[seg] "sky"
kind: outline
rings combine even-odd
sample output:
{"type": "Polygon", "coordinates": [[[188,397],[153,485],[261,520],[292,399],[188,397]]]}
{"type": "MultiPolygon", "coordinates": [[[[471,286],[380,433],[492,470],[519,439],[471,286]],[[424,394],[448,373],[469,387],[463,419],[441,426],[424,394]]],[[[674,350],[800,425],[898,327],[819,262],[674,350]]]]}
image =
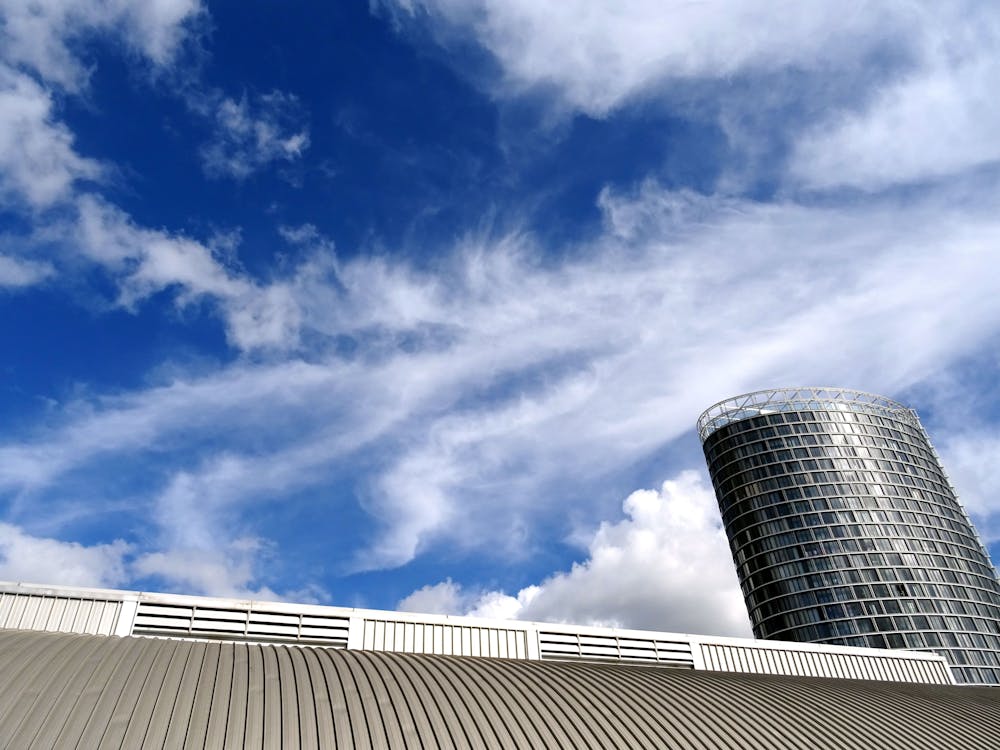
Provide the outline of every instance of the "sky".
{"type": "Polygon", "coordinates": [[[694,426],[700,411],[729,396],[774,386],[827,385],[881,393],[916,408],[994,559],[1000,542],[1000,5],[973,1],[664,2],[660,0],[383,0],[318,3],[295,0],[0,0],[0,579],[582,623],[723,635],[749,635],[749,625],[694,426]]]}

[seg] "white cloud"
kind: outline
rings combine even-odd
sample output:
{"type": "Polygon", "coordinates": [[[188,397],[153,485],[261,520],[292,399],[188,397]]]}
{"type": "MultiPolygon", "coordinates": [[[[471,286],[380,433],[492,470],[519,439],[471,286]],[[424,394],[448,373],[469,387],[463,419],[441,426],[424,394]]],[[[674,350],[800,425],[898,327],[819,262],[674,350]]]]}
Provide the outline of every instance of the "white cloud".
{"type": "Polygon", "coordinates": [[[303,479],[303,466],[294,463],[268,462],[263,468],[239,457],[223,456],[211,461],[198,473],[181,471],[173,476],[165,489],[153,502],[152,517],[156,524],[155,540],[150,545],[151,550],[136,556],[129,572],[143,578],[154,578],[170,589],[216,596],[273,600],[318,601],[329,598],[321,588],[311,585],[281,594],[258,582],[267,577],[269,562],[276,556],[277,546],[265,538],[241,533],[246,502],[255,495],[259,497],[278,490],[287,490],[303,479]]]}
{"type": "Polygon", "coordinates": [[[987,544],[1000,540],[1000,442],[1000,435],[995,430],[979,428],[971,430],[948,434],[939,444],[942,462],[956,490],[962,504],[975,520],[975,524],[987,544]]]}
{"type": "Polygon", "coordinates": [[[844,185],[874,190],[899,182],[932,179],[1000,162],[1000,142],[995,135],[1000,129],[1000,103],[994,93],[1000,88],[1000,64],[995,53],[1000,43],[1000,15],[995,6],[985,5],[960,17],[948,16],[936,34],[928,34],[922,64],[901,79],[881,87],[860,111],[840,112],[799,137],[790,168],[792,176],[811,187],[826,188],[844,185]]]}
{"type": "Polygon", "coordinates": [[[842,3],[822,0],[806,3],[764,3],[753,0],[733,0],[723,3],[701,2],[666,3],[655,0],[626,0],[616,3],[582,0],[546,3],[515,0],[384,0],[378,6],[389,10],[399,24],[427,17],[446,45],[453,34],[472,37],[495,57],[503,71],[501,93],[517,93],[540,87],[552,91],[571,108],[600,117],[634,97],[644,95],[676,78],[724,78],[744,72],[768,72],[791,67],[812,69],[846,66],[891,35],[905,40],[917,19],[906,3],[893,2],[861,5],[845,13],[842,3]]]}
{"type": "Polygon", "coordinates": [[[699,87],[713,94],[708,106],[695,107],[698,120],[721,109],[721,124],[735,150],[752,152],[774,137],[792,144],[788,175],[796,186],[825,189],[845,185],[874,191],[898,183],[934,179],[1000,162],[997,130],[1000,126],[1000,106],[994,93],[1000,85],[996,50],[1000,44],[1000,11],[995,4],[968,1],[855,3],[846,13],[842,3],[825,0],[803,3],[764,3],[754,0],[678,3],[638,0],[613,3],[585,0],[550,3],[502,0],[383,0],[376,6],[386,10],[401,28],[427,22],[442,45],[470,38],[497,60],[500,76],[485,83],[499,98],[535,91],[573,111],[601,118],[638,99],[659,99],[684,107],[697,100],[699,87]],[[793,74],[782,80],[784,106],[814,121],[801,133],[788,123],[798,120],[775,106],[762,78],[775,73],[793,74]],[[759,81],[750,99],[724,87],[703,84],[732,82],[733,77],[759,81]],[[794,77],[806,73],[809,79],[796,91],[794,77]]]}
{"type": "Polygon", "coordinates": [[[96,161],[82,157],[75,151],[71,132],[53,117],[53,103],[50,93],[30,77],[0,64],[0,201],[25,203],[34,208],[45,208],[69,196],[76,181],[99,178],[102,168],[96,161]]]}
{"type": "MultiPolygon", "coordinates": [[[[997,256],[1000,226],[994,195],[934,191],[915,203],[876,201],[846,208],[764,203],[672,192],[649,182],[633,194],[604,193],[605,228],[562,264],[541,265],[530,235],[467,239],[432,273],[369,256],[340,263],[336,273],[313,265],[275,283],[288,287],[311,339],[356,342],[352,353],[264,367],[239,360],[222,373],[183,375],[173,385],[68,405],[50,430],[0,449],[0,466],[9,489],[49,487],[70,469],[148,455],[154,448],[165,474],[189,481],[193,497],[222,497],[225,516],[249,524],[240,535],[257,535],[249,508],[261,502],[277,502],[304,487],[356,475],[351,453],[364,445],[366,458],[360,501],[381,527],[375,536],[351,541],[337,553],[366,569],[399,565],[445,541],[458,552],[481,549],[510,560],[531,552],[541,516],[550,518],[569,502],[583,520],[602,513],[602,482],[690,432],[701,409],[728,395],[788,383],[829,382],[892,395],[939,372],[989,342],[1000,325],[997,256]],[[179,438],[210,446],[225,434],[225,454],[208,451],[193,460],[179,438]]],[[[145,273],[162,285],[170,277],[228,301],[264,291],[208,263],[203,273],[145,273]]],[[[121,252],[117,222],[87,246],[142,269],[146,256],[121,252]]],[[[201,269],[207,249],[170,247],[171,263],[193,252],[201,269]]],[[[126,228],[123,235],[152,243],[170,240],[126,228]]]]}
{"type": "Polygon", "coordinates": [[[136,3],[125,0],[119,0],[118,4],[122,9],[124,26],[130,43],[144,54],[149,60],[158,65],[164,65],[170,63],[184,39],[191,31],[190,24],[206,12],[201,0],[148,0],[142,3],[136,3]]]}
{"type": "Polygon", "coordinates": [[[454,583],[450,578],[437,584],[428,585],[416,590],[400,601],[397,605],[399,611],[429,614],[466,614],[469,597],[459,584],[454,583]]]}
{"type": "Polygon", "coordinates": [[[245,95],[238,101],[231,98],[222,98],[217,101],[202,103],[201,108],[211,110],[205,113],[214,121],[214,137],[201,151],[204,169],[211,177],[229,177],[241,180],[274,163],[293,162],[300,158],[311,142],[301,105],[295,96],[278,91],[250,98],[245,95]]]}
{"type": "MultiPolygon", "coordinates": [[[[460,276],[450,285],[408,277],[388,277],[381,267],[366,277],[358,313],[384,329],[402,331],[424,326],[444,328],[438,350],[411,357],[401,384],[421,377],[438,378],[440,390],[455,389],[454,402],[512,384],[515,395],[435,415],[413,436],[412,445],[383,475],[371,510],[387,524],[369,564],[401,564],[440,536],[461,544],[488,544],[514,555],[521,539],[517,530],[534,503],[569,477],[583,485],[636,460],[689,430],[700,410],[724,396],[781,383],[832,382],[892,393],[929,375],[997,329],[1000,320],[995,247],[1000,226],[986,216],[949,226],[934,209],[900,233],[896,207],[832,210],[697,199],[649,187],[634,199],[608,195],[609,230],[588,260],[543,271],[504,253],[465,256],[460,276]]],[[[356,267],[340,276],[351,291],[356,267]]]]}
{"type": "Polygon", "coordinates": [[[329,600],[329,593],[315,584],[307,584],[298,589],[280,592],[257,583],[266,573],[267,560],[275,553],[274,546],[264,540],[251,537],[218,537],[210,548],[196,547],[176,547],[139,553],[135,546],[117,538],[114,542],[88,545],[47,537],[35,536],[12,524],[0,522],[0,580],[29,583],[109,588],[118,588],[129,585],[137,579],[155,579],[159,587],[204,595],[259,599],[273,601],[324,602],[329,600]]]}
{"type": "Polygon", "coordinates": [[[260,554],[267,545],[257,538],[239,538],[232,540],[218,540],[214,549],[200,549],[180,548],[141,554],[134,561],[131,572],[141,577],[153,577],[165,583],[167,588],[204,595],[271,600],[280,600],[282,596],[265,586],[254,586],[260,575],[260,554]]]}
{"type": "Polygon", "coordinates": [[[132,547],[121,540],[89,546],[49,538],[32,536],[19,527],[6,523],[0,523],[0,579],[9,581],[43,583],[57,583],[61,585],[104,587],[116,587],[128,580],[126,569],[126,557],[132,547]]]}
{"type": "Polygon", "coordinates": [[[45,80],[68,90],[75,90],[86,84],[89,74],[88,65],[78,55],[78,42],[97,34],[108,34],[119,37],[128,48],[156,65],[168,65],[189,30],[190,22],[203,12],[200,0],[80,0],[0,0],[0,55],[9,63],[26,67],[45,80]]]}
{"type": "Polygon", "coordinates": [[[249,537],[219,538],[211,548],[174,548],[136,554],[136,547],[119,539],[112,542],[89,545],[32,535],[16,525],[0,522],[0,580],[29,583],[109,588],[123,587],[138,579],[155,579],[160,587],[207,595],[280,601],[319,602],[329,600],[328,592],[310,583],[299,589],[279,593],[266,586],[256,585],[264,573],[269,555],[274,553],[273,546],[263,540],[249,537]]]}
{"type": "Polygon", "coordinates": [[[587,558],[567,572],[559,572],[511,597],[501,592],[468,592],[450,580],[417,590],[400,602],[400,610],[554,622],[566,622],[669,631],[749,637],[750,627],[713,492],[703,484],[698,473],[689,470],[664,483],[659,491],[641,490],[633,493],[622,503],[626,518],[615,523],[602,523],[587,544],[587,558]]]}
{"type": "Polygon", "coordinates": [[[19,288],[37,285],[53,275],[54,270],[50,264],[22,259],[10,256],[0,255],[0,288],[19,288]]]}
{"type": "MultiPolygon", "coordinates": [[[[297,342],[299,315],[289,290],[276,283],[263,288],[223,263],[204,244],[170,232],[139,227],[125,214],[102,199],[79,191],[80,181],[100,179],[103,165],[76,152],[72,132],[54,116],[54,89],[77,93],[85,86],[90,72],[82,53],[83,43],[96,35],[118,40],[157,66],[169,65],[195,20],[204,13],[199,0],[152,0],[136,3],[125,0],[42,0],[30,3],[0,0],[0,201],[37,209],[76,208],[80,221],[72,227],[47,222],[38,228],[47,239],[64,228],[68,244],[81,251],[83,256],[114,271],[121,284],[120,303],[130,307],[160,290],[172,288],[181,305],[204,298],[214,299],[223,311],[230,339],[238,349],[294,347],[297,342]]],[[[201,95],[216,111],[205,112],[219,127],[218,139],[205,150],[214,168],[241,177],[271,161],[296,159],[308,145],[308,130],[301,128],[302,110],[294,97],[277,92],[238,102],[215,94],[201,95]]]]}
{"type": "MultiPolygon", "coordinates": [[[[41,489],[74,468],[118,454],[152,449],[177,450],[194,434],[243,435],[266,423],[273,434],[288,435],[291,423],[301,427],[311,423],[302,419],[302,410],[322,401],[323,394],[337,394],[338,382],[348,379],[349,373],[339,369],[294,361],[280,364],[238,367],[191,379],[176,377],[169,382],[137,392],[91,399],[79,398],[63,408],[68,421],[46,439],[16,441],[0,447],[0,488],[41,489]]],[[[343,396],[350,400],[358,398],[356,393],[343,396]]]]}
{"type": "MultiPolygon", "coordinates": [[[[399,602],[396,608],[402,611],[427,614],[463,615],[493,619],[530,619],[520,616],[538,594],[544,591],[544,584],[525,587],[514,597],[501,591],[484,591],[473,588],[466,588],[449,578],[444,581],[417,589],[399,602]]],[[[561,622],[570,620],[557,612],[553,612],[539,619],[561,622]]],[[[594,622],[593,620],[572,620],[577,623],[594,622]]],[[[627,618],[629,613],[621,612],[622,617],[627,618]]]]}
{"type": "Polygon", "coordinates": [[[240,294],[227,298],[224,305],[226,313],[228,334],[231,342],[236,348],[245,351],[257,349],[294,349],[298,346],[300,330],[302,325],[301,314],[292,286],[280,283],[261,285],[251,284],[240,294]]]}
{"type": "MultiPolygon", "coordinates": [[[[71,132],[52,117],[52,96],[37,82],[0,64],[0,201],[40,210],[56,207],[73,209],[77,220],[55,219],[38,228],[42,240],[60,239],[64,248],[107,269],[119,284],[119,303],[130,308],[166,288],[175,291],[179,306],[206,299],[215,302],[222,311],[230,341],[237,349],[294,348],[298,342],[300,315],[291,287],[279,282],[262,285],[230,265],[208,245],[180,234],[138,226],[123,212],[97,196],[77,190],[79,181],[101,178],[102,165],[75,152],[71,132]]],[[[5,255],[0,266],[6,286],[21,285],[53,274],[55,269],[46,262],[17,261],[5,255]]]]}
{"type": "Polygon", "coordinates": [[[261,286],[236,269],[228,267],[205,244],[181,235],[138,227],[120,210],[93,196],[82,196],[77,203],[79,219],[76,224],[66,228],[66,243],[86,257],[110,270],[119,282],[121,304],[129,308],[163,289],[175,289],[178,303],[182,305],[205,298],[217,303],[222,309],[230,341],[240,349],[268,348],[293,348],[297,345],[300,321],[298,307],[289,288],[280,283],[261,286]]]}

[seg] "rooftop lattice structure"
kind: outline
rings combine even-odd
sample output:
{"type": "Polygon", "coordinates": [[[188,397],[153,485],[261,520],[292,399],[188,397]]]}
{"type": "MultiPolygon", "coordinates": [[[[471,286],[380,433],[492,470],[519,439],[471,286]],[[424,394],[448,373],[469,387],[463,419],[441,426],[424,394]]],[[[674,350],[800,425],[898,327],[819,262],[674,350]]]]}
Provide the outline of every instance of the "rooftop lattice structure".
{"type": "Polygon", "coordinates": [[[899,403],[879,395],[855,390],[831,387],[792,387],[788,388],[761,390],[733,397],[719,402],[702,413],[697,422],[699,436],[702,442],[719,429],[733,422],[775,412],[822,410],[823,411],[848,409],[854,411],[901,419],[919,427],[919,419],[914,411],[899,403]]]}

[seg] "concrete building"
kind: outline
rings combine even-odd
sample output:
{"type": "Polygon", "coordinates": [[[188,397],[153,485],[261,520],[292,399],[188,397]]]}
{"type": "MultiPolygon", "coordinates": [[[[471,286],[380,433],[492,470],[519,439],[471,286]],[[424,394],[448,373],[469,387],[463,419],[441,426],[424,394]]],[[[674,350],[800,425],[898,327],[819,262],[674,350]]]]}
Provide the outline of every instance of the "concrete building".
{"type": "Polygon", "coordinates": [[[946,657],[960,683],[1000,684],[1000,591],[996,571],[957,497],[914,410],[877,395],[834,388],[789,388],[748,393],[716,404],[699,417],[698,429],[754,630],[759,639],[933,651],[946,657]]]}

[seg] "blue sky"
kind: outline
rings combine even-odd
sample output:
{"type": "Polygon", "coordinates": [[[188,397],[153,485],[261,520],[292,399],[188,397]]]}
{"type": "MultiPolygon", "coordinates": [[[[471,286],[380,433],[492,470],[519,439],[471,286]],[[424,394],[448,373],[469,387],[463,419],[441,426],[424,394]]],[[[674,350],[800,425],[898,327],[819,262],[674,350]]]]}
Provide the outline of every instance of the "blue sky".
{"type": "Polygon", "coordinates": [[[351,3],[80,0],[0,1],[0,578],[607,624],[742,635],[748,626],[694,430],[697,414],[717,400],[758,388],[825,383],[883,393],[916,407],[994,556],[1000,551],[1000,204],[999,9],[977,2],[698,3],[483,0],[379,0],[351,3]]]}

